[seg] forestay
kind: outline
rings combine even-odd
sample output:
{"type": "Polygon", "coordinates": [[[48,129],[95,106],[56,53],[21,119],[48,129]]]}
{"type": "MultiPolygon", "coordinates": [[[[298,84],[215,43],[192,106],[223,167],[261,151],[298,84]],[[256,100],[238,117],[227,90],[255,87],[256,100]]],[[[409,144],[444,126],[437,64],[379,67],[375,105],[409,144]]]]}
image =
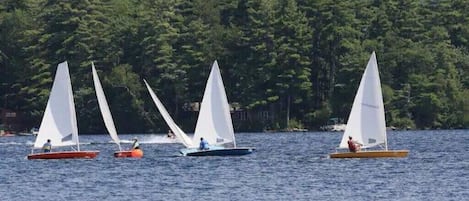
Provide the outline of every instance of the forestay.
{"type": "Polygon", "coordinates": [[[347,148],[348,137],[352,136],[354,140],[362,144],[364,148],[371,147],[384,143],[387,150],[386,139],[386,129],[384,111],[384,106],[382,96],[378,67],[375,52],[373,52],[370,58],[362,78],[356,95],[353,104],[346,128],[339,147],[342,148],[347,148]]]}
{"type": "Polygon", "coordinates": [[[34,148],[41,148],[44,143],[50,138],[53,147],[61,146],[74,145],[76,144],[79,151],[79,146],[77,122],[72,90],[68,66],[66,61],[59,64],[57,70],[45,111],[34,146],[34,148]]]}
{"type": "Polygon", "coordinates": [[[227,145],[231,144],[232,146],[236,147],[234,132],[229,106],[225,90],[220,72],[217,61],[214,61],[206,86],[195,130],[193,141],[195,143],[199,142],[201,137],[207,140],[209,144],[227,145]]]}

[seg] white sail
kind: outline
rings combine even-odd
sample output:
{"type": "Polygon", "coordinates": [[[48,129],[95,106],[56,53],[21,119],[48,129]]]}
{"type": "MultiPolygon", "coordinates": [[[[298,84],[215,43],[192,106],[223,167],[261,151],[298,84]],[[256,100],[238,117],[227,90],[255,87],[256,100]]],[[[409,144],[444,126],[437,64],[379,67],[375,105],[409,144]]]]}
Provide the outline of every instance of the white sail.
{"type": "Polygon", "coordinates": [[[186,133],[179,128],[167,111],[164,106],[154,92],[149,85],[145,79],[144,81],[149,92],[155,104],[163,117],[167,124],[176,136],[186,147],[192,147],[194,146],[191,139],[188,137],[186,133]]]}
{"type": "Polygon", "coordinates": [[[193,139],[194,144],[200,142],[200,138],[203,137],[210,144],[216,144],[220,145],[225,144],[232,144],[232,146],[236,147],[234,132],[229,106],[217,61],[215,61],[212,66],[211,72],[208,79],[203,97],[193,139]]]}
{"type": "Polygon", "coordinates": [[[349,147],[347,143],[349,135],[356,141],[362,144],[364,148],[371,147],[382,144],[386,144],[386,130],[384,110],[378,67],[375,52],[373,52],[370,58],[362,78],[356,95],[353,104],[352,108],[343,137],[339,146],[341,148],[346,148],[349,147]]]}
{"type": "Polygon", "coordinates": [[[95,89],[98,102],[101,113],[106,127],[110,135],[114,142],[118,145],[119,149],[120,150],[121,150],[120,141],[119,137],[118,137],[114,122],[104,93],[103,89],[93,62],[92,63],[92,72],[95,89]]]}
{"type": "Polygon", "coordinates": [[[68,66],[66,61],[59,64],[57,70],[53,84],[44,114],[34,146],[34,148],[41,148],[44,143],[50,138],[53,147],[62,146],[77,145],[79,151],[78,130],[71,83],[68,66]]]}

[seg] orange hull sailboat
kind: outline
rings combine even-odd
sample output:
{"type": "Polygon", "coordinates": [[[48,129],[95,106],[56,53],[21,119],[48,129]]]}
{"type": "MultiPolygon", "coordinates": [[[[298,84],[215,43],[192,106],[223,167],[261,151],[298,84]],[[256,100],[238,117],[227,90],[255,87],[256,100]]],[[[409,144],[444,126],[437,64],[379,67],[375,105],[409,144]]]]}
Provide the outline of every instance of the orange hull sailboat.
{"type": "Polygon", "coordinates": [[[143,151],[140,149],[135,149],[131,151],[119,151],[114,153],[114,156],[118,158],[142,158],[143,156],[143,151]]]}
{"type": "Polygon", "coordinates": [[[143,156],[143,151],[139,149],[137,149],[129,151],[122,151],[122,150],[119,137],[118,137],[114,122],[108,105],[101,83],[93,62],[92,63],[92,72],[95,89],[98,102],[101,113],[107,130],[108,130],[109,134],[114,142],[118,145],[119,151],[115,152],[114,155],[116,157],[125,157],[142,158],[143,156]]]}

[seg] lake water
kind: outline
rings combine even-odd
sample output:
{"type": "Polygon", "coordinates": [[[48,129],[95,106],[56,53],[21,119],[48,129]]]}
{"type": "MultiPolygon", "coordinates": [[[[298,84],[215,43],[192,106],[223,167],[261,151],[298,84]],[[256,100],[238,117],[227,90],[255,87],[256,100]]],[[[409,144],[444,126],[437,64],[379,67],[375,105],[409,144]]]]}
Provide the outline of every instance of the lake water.
{"type": "MultiPolygon", "coordinates": [[[[180,157],[178,151],[183,145],[171,143],[155,143],[163,136],[138,135],[145,155],[143,159],[116,159],[112,155],[118,146],[109,142],[109,135],[80,135],[80,141],[93,143],[81,146],[81,150],[101,150],[100,155],[96,159],[86,160],[29,160],[25,159],[35,138],[31,136],[0,137],[0,200],[64,200],[68,201],[81,200],[217,200],[390,200],[469,200],[469,130],[440,130],[438,131],[403,131],[387,132],[390,149],[410,149],[408,158],[392,159],[328,159],[328,154],[335,151],[343,133],[319,132],[291,133],[236,133],[238,146],[253,146],[257,148],[254,154],[238,157],[180,157]]],[[[135,135],[121,135],[120,139],[130,139],[135,135]]],[[[127,149],[131,144],[123,144],[127,149]]]]}

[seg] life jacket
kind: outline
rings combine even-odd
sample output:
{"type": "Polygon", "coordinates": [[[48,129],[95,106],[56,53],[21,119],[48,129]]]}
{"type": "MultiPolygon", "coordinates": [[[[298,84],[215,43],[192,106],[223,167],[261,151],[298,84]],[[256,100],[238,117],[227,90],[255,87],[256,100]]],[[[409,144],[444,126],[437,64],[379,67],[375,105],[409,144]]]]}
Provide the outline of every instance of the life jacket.
{"type": "Polygon", "coordinates": [[[349,151],[354,152],[356,152],[356,147],[355,143],[351,140],[348,140],[348,145],[349,151]]]}
{"type": "Polygon", "coordinates": [[[205,140],[201,141],[199,145],[199,149],[204,150],[205,150],[209,149],[208,144],[209,143],[205,140]]]}
{"type": "Polygon", "coordinates": [[[43,145],[43,148],[44,152],[50,152],[51,150],[51,144],[49,143],[47,143],[43,145]]]}

